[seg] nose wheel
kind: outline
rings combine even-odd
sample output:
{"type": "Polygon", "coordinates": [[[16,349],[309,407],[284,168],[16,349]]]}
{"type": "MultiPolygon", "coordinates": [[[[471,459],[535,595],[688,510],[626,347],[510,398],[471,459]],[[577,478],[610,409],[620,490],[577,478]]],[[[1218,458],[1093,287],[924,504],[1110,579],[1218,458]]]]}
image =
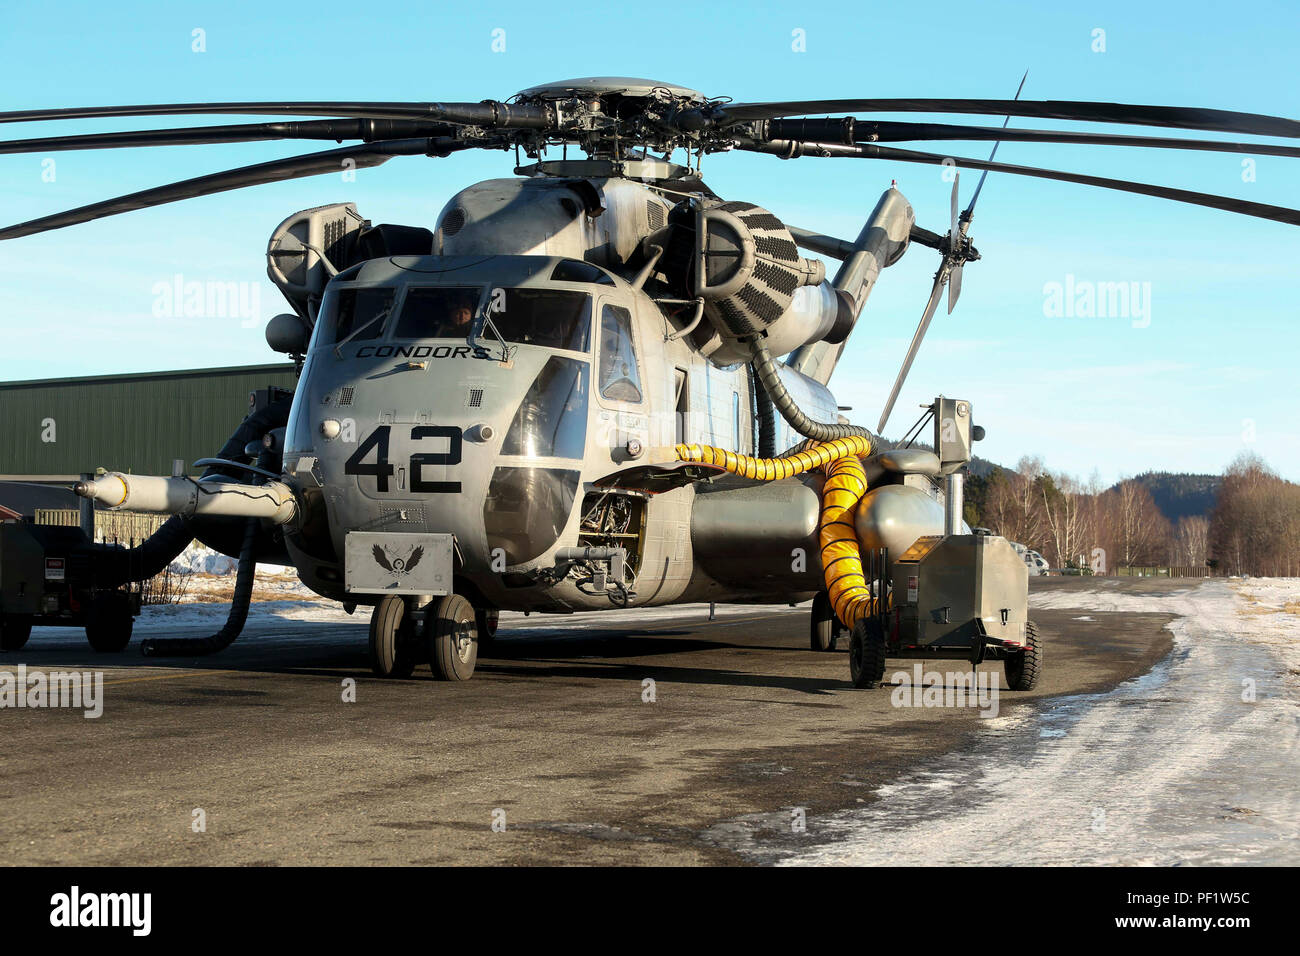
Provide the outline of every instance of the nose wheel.
{"type": "Polygon", "coordinates": [[[388,678],[405,678],[411,676],[417,660],[413,623],[407,611],[405,600],[395,595],[385,595],[375,607],[370,620],[369,647],[371,669],[377,676],[388,678]]]}
{"type": "Polygon", "coordinates": [[[478,627],[474,606],[462,596],[453,594],[442,598],[431,605],[428,623],[430,660],[435,679],[447,681],[463,681],[471,678],[475,670],[478,654],[478,627]]]}

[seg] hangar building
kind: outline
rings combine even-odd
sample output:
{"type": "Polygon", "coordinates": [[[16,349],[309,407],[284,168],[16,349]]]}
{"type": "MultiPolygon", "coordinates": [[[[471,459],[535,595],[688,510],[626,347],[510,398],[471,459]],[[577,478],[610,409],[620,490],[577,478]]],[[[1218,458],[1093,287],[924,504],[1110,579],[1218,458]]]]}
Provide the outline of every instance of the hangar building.
{"type": "Polygon", "coordinates": [[[202,472],[192,466],[197,459],[214,456],[248,413],[250,392],[273,386],[292,389],[296,382],[292,362],[250,366],[7,382],[0,383],[0,482],[23,482],[25,490],[16,485],[0,485],[0,504],[30,514],[32,507],[43,507],[37,485],[74,481],[83,473],[103,469],[127,472],[169,475],[174,459],[184,459],[189,475],[202,472]],[[16,503],[6,498],[25,499],[16,503]]]}

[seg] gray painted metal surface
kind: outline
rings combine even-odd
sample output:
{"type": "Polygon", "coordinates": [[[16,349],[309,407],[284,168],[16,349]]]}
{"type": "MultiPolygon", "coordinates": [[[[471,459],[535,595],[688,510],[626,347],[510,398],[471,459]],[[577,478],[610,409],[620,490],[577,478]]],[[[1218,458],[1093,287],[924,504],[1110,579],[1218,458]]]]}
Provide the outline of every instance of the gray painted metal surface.
{"type": "Polygon", "coordinates": [[[902,632],[910,636],[903,643],[935,647],[967,647],[974,644],[979,634],[975,621],[979,621],[985,634],[994,640],[1024,643],[1028,609],[1028,569],[1004,537],[974,534],[922,537],[895,562],[892,576],[894,598],[902,632]]]}

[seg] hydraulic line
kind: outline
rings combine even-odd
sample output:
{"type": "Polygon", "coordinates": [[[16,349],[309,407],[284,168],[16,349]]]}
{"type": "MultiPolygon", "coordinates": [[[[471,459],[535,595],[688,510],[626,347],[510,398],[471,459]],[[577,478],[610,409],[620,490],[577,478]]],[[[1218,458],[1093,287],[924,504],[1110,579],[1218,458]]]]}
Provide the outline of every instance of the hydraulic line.
{"type": "Polygon", "coordinates": [[[809,418],[798,406],[782,382],[775,362],[761,336],[752,340],[753,365],[756,375],[764,390],[777,410],[797,433],[824,443],[851,436],[870,438],[870,432],[862,426],[818,423],[809,418]]]}
{"type": "Polygon", "coordinates": [[[878,609],[864,575],[859,544],[853,518],[856,508],[867,490],[868,483],[861,459],[871,453],[871,442],[867,437],[852,435],[824,443],[808,441],[776,458],[755,458],[717,447],[704,445],[676,445],[675,450],[678,460],[708,464],[746,478],[765,482],[780,480],[818,469],[825,473],[819,521],[819,543],[824,582],[831,605],[840,621],[849,628],[878,609]]]}

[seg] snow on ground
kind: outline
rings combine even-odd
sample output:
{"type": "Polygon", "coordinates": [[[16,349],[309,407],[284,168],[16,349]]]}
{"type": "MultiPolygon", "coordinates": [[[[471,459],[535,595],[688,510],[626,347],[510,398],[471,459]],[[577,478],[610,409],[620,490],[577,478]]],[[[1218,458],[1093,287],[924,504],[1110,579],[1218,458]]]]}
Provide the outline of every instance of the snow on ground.
{"type": "MultiPolygon", "coordinates": [[[[176,604],[147,605],[135,623],[136,630],[147,631],[194,627],[218,627],[226,621],[235,581],[235,561],[195,543],[172,564],[175,571],[189,572],[182,601],[176,604]]],[[[321,597],[301,583],[293,567],[258,564],[249,616],[249,625],[279,621],[368,624],[370,609],[362,606],[350,617],[337,602],[321,597]]],[[[642,608],[556,615],[502,612],[500,627],[511,632],[558,629],[579,631],[630,628],[652,628],[693,619],[708,621],[709,604],[697,604],[658,608],[642,608]]],[[[715,620],[747,619],[759,614],[792,610],[786,605],[756,607],[752,605],[719,605],[714,610],[715,620]]]]}
{"type": "Polygon", "coordinates": [[[833,815],[808,836],[829,840],[806,850],[771,850],[753,844],[737,847],[758,859],[786,864],[1072,864],[1077,865],[1300,864],[1300,621],[1300,579],[1226,581],[1221,579],[1157,596],[1065,590],[1031,593],[1032,606],[1097,611],[1174,613],[1172,654],[1149,673],[1107,693],[1056,698],[985,722],[974,746],[880,788],[871,806],[833,815]]]}

